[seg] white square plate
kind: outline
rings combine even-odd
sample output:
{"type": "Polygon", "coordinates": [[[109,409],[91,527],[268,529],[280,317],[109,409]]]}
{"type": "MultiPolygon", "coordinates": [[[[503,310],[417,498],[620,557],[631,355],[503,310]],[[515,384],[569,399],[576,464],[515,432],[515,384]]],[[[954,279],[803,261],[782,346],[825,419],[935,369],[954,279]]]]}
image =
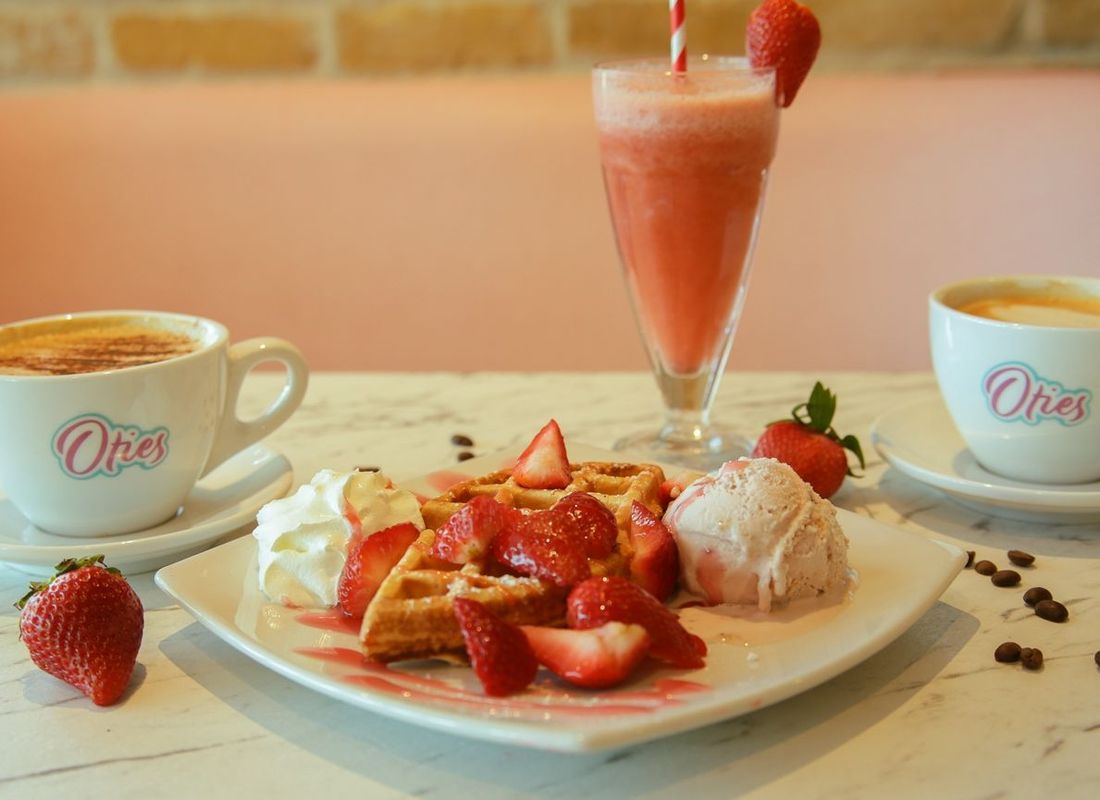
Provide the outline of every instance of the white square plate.
{"type": "MultiPolygon", "coordinates": [[[[957,548],[838,509],[838,518],[850,541],[850,564],[859,576],[845,601],[804,613],[794,609],[770,616],[754,613],[732,615],[701,607],[682,610],[683,624],[706,639],[709,649],[705,669],[687,671],[648,666],[622,687],[596,692],[571,688],[541,670],[535,684],[523,694],[507,698],[486,698],[470,668],[421,661],[392,667],[370,664],[360,657],[356,633],[336,621],[336,614],[312,614],[269,602],[257,587],[255,541],[246,536],[159,570],[155,582],[216,635],[262,665],[302,685],[352,705],[418,725],[483,740],[568,752],[620,747],[688,730],[757,710],[818,685],[870,657],[905,631],[934,604],[965,563],[965,554],[957,548]]],[[[473,476],[500,468],[506,458],[495,453],[400,484],[428,497],[461,474],[473,476]]],[[[574,443],[569,449],[571,460],[618,460],[623,456],[574,443]]]]}

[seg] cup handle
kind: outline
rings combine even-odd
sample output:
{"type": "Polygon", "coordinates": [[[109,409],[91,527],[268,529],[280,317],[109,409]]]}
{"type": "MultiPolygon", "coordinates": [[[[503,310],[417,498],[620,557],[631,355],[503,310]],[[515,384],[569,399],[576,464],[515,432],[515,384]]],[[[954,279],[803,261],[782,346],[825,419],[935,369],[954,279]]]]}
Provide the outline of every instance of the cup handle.
{"type": "Polygon", "coordinates": [[[284,423],[300,404],[307,388],[309,371],[303,356],[295,346],[281,338],[259,337],[231,345],[228,350],[228,369],[225,405],[211,452],[203,472],[204,476],[235,454],[261,439],[284,423]],[[259,364],[268,361],[281,362],[286,368],[286,380],[278,396],[262,415],[253,420],[243,421],[237,416],[236,409],[241,387],[246,376],[259,364]]]}

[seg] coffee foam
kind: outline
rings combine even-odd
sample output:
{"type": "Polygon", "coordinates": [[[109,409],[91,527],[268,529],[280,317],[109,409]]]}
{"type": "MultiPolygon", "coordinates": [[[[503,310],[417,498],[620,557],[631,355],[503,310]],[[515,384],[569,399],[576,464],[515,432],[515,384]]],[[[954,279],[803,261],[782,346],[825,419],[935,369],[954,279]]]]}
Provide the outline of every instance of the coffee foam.
{"type": "Polygon", "coordinates": [[[203,347],[205,343],[202,330],[153,318],[117,316],[93,316],[28,323],[0,329],[0,375],[38,376],[83,374],[151,364],[191,353],[203,347]]]}
{"type": "Polygon", "coordinates": [[[978,299],[958,305],[957,310],[968,314],[998,321],[1046,327],[1089,328],[1100,328],[1100,298],[1062,296],[1054,295],[999,296],[978,299]]]}

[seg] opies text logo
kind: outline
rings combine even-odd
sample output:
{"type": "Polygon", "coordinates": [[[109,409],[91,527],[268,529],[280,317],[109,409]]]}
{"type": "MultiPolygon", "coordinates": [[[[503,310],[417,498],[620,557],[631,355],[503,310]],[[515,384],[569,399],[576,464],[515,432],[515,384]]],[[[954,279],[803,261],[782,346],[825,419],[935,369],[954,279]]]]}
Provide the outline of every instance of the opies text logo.
{"type": "Polygon", "coordinates": [[[164,461],[168,454],[168,429],[160,427],[147,431],[135,426],[116,425],[102,415],[89,413],[81,415],[63,424],[53,436],[52,450],[64,472],[73,478],[84,479],[99,475],[114,477],[127,467],[135,466],[150,469],[164,461]]]}
{"type": "Polygon", "coordinates": [[[982,381],[982,388],[989,409],[994,416],[1006,422],[1020,421],[1030,425],[1036,425],[1045,420],[1054,420],[1066,426],[1073,426],[1089,418],[1092,394],[1087,388],[1067,389],[1057,382],[1043,378],[1028,365],[1017,362],[1007,362],[997,365],[988,371],[982,381]]]}

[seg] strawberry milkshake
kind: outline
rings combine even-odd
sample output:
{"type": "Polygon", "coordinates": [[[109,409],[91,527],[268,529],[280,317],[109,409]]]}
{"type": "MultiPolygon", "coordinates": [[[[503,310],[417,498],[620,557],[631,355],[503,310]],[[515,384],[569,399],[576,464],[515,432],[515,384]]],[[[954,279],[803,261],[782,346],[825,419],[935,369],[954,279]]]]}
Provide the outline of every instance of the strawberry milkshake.
{"type": "Polygon", "coordinates": [[[601,68],[596,77],[596,112],[605,183],[619,248],[638,319],[657,365],[671,375],[692,376],[706,370],[723,355],[739,309],[761,208],[768,169],[774,155],[780,114],[774,99],[774,73],[770,70],[754,70],[738,59],[717,59],[682,76],[670,76],[663,61],[601,68]]]}
{"type": "Polygon", "coordinates": [[[671,74],[665,61],[654,60],[614,63],[595,68],[594,99],[605,185],[624,272],[636,317],[670,415],[663,438],[697,442],[708,422],[709,407],[727,357],[745,293],[751,255],[759,223],[769,166],[775,153],[780,111],[775,99],[775,70],[751,67],[743,58],[715,58],[693,61],[687,73],[671,74]]]}
{"type": "Polygon", "coordinates": [[[666,422],[660,430],[622,438],[614,446],[664,461],[708,469],[748,452],[748,440],[710,424],[710,412],[740,314],[770,166],[775,153],[780,109],[790,106],[814,62],[821,42],[820,25],[810,10],[793,0],[765,0],[750,14],[746,30],[746,58],[711,56],[687,58],[683,1],[670,5],[671,60],[645,59],[597,65],[593,72],[594,104],[606,190],[617,243],[633,308],[666,408],[666,422]]]}

